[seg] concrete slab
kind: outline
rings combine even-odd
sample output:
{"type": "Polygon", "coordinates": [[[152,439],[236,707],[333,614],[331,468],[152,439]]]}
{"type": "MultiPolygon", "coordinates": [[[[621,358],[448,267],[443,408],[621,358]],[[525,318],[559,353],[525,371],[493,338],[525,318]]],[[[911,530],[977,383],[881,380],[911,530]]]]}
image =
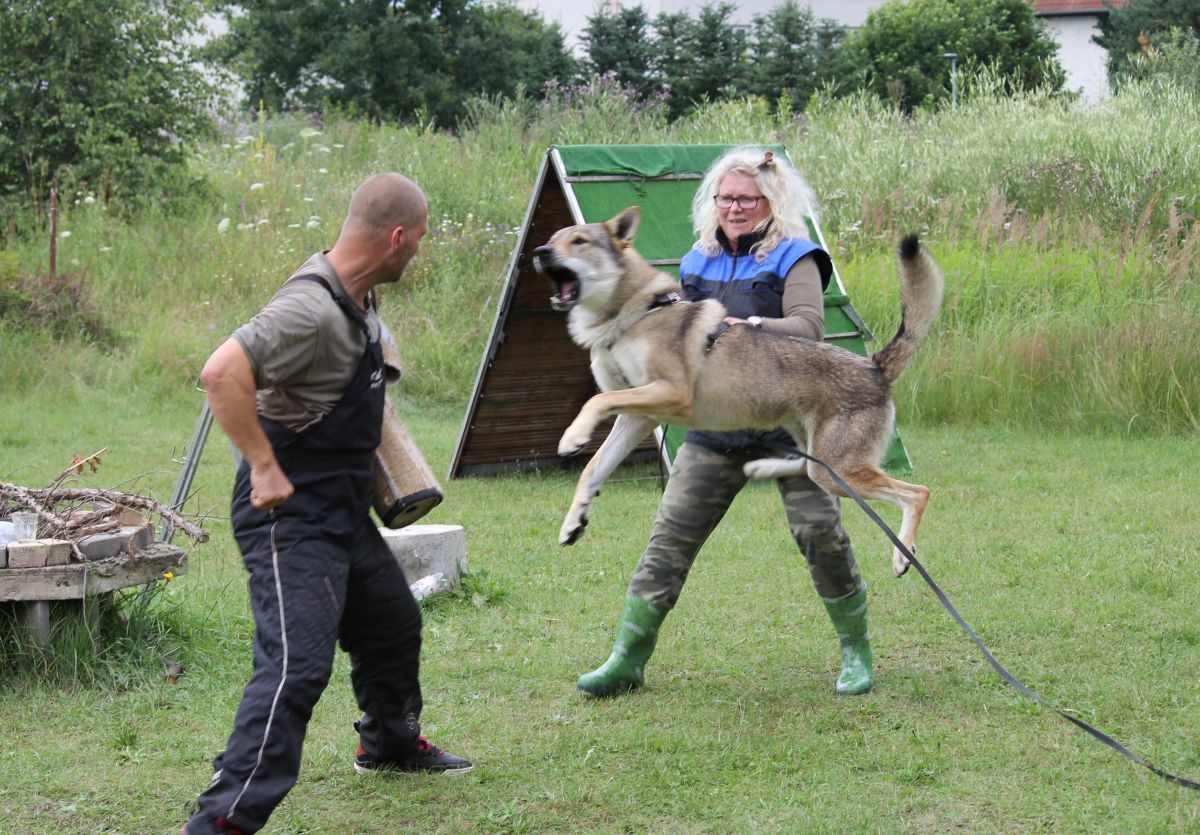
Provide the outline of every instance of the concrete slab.
{"type": "Polygon", "coordinates": [[[398,530],[379,528],[380,532],[389,548],[400,564],[406,578],[410,584],[425,576],[441,572],[455,589],[461,585],[461,576],[469,570],[467,562],[465,535],[462,527],[457,525],[411,525],[398,530]]]}

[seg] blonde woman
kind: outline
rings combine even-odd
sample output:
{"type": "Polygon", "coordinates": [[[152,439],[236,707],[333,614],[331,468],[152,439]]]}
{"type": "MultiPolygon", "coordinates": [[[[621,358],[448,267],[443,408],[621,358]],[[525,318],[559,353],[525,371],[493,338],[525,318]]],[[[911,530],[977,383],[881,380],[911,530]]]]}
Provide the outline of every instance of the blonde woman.
{"type": "MultiPolygon", "coordinates": [[[[698,239],[680,265],[681,286],[688,301],[715,297],[728,309],[724,323],[819,341],[824,337],[824,292],[833,272],[829,255],[807,238],[806,216],[814,204],[807,184],[789,163],[760,148],[739,147],[721,156],[709,169],[693,201],[692,220],[698,239]]],[[[678,450],[647,547],[633,574],[611,656],[601,667],[580,677],[577,688],[591,695],[611,697],[640,687],[663,620],[677,602],[696,555],[748,479],[742,465],[753,459],[797,454],[794,442],[786,430],[776,429],[727,432],[690,431],[678,450]]],[[[777,480],[790,530],[806,560],[816,589],[840,638],[842,668],[834,689],[845,696],[866,693],[873,684],[872,657],[867,626],[867,594],[847,535],[842,527],[839,501],[804,476],[777,480]]]]}

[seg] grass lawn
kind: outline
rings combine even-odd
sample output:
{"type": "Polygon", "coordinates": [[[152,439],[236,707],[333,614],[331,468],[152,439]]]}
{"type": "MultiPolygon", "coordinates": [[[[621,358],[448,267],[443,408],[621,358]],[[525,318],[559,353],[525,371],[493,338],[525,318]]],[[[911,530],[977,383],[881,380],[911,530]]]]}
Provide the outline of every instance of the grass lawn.
{"type": "MultiPolygon", "coordinates": [[[[877,688],[862,698],[836,698],[837,640],[790,540],[773,486],[748,487],[702,553],[678,607],[666,620],[644,691],[615,700],[588,701],[574,690],[574,679],[606,658],[630,571],[645,544],[660,489],[652,467],[627,468],[596,503],[586,537],[571,549],[554,544],[575,476],[557,472],[445,482],[447,500],[424,521],[464,525],[471,567],[488,594],[474,600],[442,598],[427,608],[424,651],[425,731],[436,743],[476,761],[476,772],[461,778],[363,779],[352,772],[355,710],[344,656],[311,724],[300,781],[267,828],[277,833],[768,832],[1186,832],[1200,830],[1200,795],[1160,780],[1016,692],[995,675],[915,572],[892,578],[888,543],[857,508],[846,504],[846,521],[871,593],[877,688]]],[[[1119,439],[911,425],[903,430],[920,479],[934,490],[917,555],[1002,663],[1026,684],[1170,772],[1200,778],[1200,570],[1195,537],[1194,488],[1200,450],[1194,439],[1119,439]]],[[[176,833],[225,739],[249,668],[251,629],[240,562],[223,514],[231,471],[227,443],[217,430],[198,470],[196,506],[212,511],[210,543],[192,549],[190,574],[170,582],[154,601],[178,635],[187,672],[169,685],[154,665],[117,667],[97,686],[13,677],[0,693],[0,832],[176,833]]],[[[141,472],[161,500],[169,497],[176,472],[166,454],[186,444],[199,401],[163,402],[118,422],[65,417],[61,432],[8,434],[0,448],[7,479],[36,485],[56,474],[71,454],[112,447],[94,486],[110,487],[141,472]]],[[[439,477],[452,457],[462,413],[408,409],[404,417],[439,477]]],[[[10,402],[17,426],[29,426],[33,408],[10,402]]]]}

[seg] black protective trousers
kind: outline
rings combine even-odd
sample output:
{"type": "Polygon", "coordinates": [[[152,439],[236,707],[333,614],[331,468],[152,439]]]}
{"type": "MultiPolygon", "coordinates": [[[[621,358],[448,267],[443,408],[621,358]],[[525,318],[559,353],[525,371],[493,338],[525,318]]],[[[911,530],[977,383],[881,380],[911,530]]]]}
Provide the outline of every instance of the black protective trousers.
{"type": "Polygon", "coordinates": [[[254,670],[242,698],[226,750],[215,759],[213,785],[198,799],[199,811],[189,824],[188,833],[220,832],[216,821],[244,832],[257,832],[297,780],[306,726],[331,674],[337,640],[351,657],[351,680],[362,717],[358,725],[363,749],[384,758],[408,751],[419,732],[418,719],[422,705],[419,678],[421,615],[398,564],[368,516],[347,539],[331,536],[327,525],[316,529],[288,507],[289,513],[248,510],[265,518],[260,525],[235,524],[249,575],[250,604],[257,624],[254,639],[254,670]]]}

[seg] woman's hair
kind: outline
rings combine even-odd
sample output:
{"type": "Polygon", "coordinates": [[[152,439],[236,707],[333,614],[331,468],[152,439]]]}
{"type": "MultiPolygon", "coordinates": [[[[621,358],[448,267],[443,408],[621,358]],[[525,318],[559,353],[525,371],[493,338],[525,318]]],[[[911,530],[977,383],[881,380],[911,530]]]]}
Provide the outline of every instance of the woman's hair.
{"type": "Polygon", "coordinates": [[[810,213],[816,221],[816,201],[808,184],[788,161],[756,146],[739,146],[725,153],[710,166],[694,198],[691,217],[698,239],[694,247],[705,255],[714,255],[721,249],[716,237],[719,215],[714,199],[725,176],[733,172],[753,177],[759,189],[768,201],[770,213],[763,225],[769,224],[766,235],[750,249],[760,261],[784,239],[809,236],[806,218],[810,213]]]}

